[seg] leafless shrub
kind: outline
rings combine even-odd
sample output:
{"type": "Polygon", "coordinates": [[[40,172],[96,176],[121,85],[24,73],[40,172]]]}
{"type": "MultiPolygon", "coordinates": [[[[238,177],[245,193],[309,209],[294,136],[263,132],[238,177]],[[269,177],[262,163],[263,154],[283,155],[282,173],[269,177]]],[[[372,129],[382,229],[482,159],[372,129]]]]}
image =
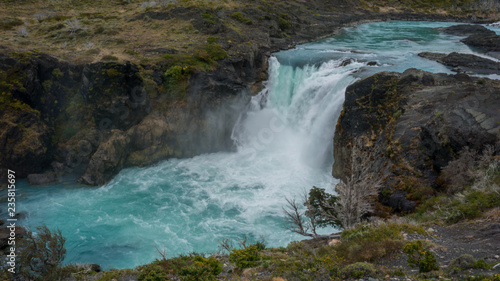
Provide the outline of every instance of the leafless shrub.
{"type": "Polygon", "coordinates": [[[164,247],[161,251],[156,244],[155,246],[154,244],[155,248],[162,258],[163,261],[166,261],[167,260],[166,255],[166,250],[164,247]]]}
{"type": "Polygon", "coordinates": [[[227,239],[223,239],[219,241],[218,240],[219,246],[219,252],[227,251],[227,253],[231,253],[233,251],[234,247],[232,240],[225,238],[227,239]]]}
{"type": "Polygon", "coordinates": [[[455,160],[449,162],[447,166],[442,169],[442,177],[448,185],[447,193],[454,194],[464,190],[466,187],[471,186],[476,189],[484,190],[489,189],[499,193],[500,188],[493,181],[495,173],[499,170],[500,166],[499,160],[494,157],[494,147],[490,145],[486,145],[483,150],[483,154],[479,154],[474,150],[466,147],[460,152],[460,156],[455,160]]]}
{"type": "Polygon", "coordinates": [[[140,8],[156,7],[154,6],[156,6],[156,2],[154,1],[147,1],[143,2],[140,6],[140,8]]]}
{"type": "Polygon", "coordinates": [[[34,14],[35,21],[36,20],[40,22],[48,18],[52,17],[54,13],[51,11],[46,11],[44,12],[38,12],[34,14]]]}
{"type": "Polygon", "coordinates": [[[326,200],[322,206],[323,214],[326,218],[333,220],[339,220],[344,228],[351,228],[360,223],[363,216],[374,211],[375,199],[382,181],[380,177],[370,170],[371,164],[372,151],[366,151],[362,155],[361,151],[362,143],[359,141],[353,145],[351,152],[351,159],[347,171],[348,177],[344,180],[342,180],[336,185],[335,190],[339,198],[338,202],[333,206],[326,200]],[[327,212],[328,209],[333,209],[335,212],[327,212]]]}
{"type": "Polygon", "coordinates": [[[161,7],[166,7],[170,4],[175,5],[177,4],[177,1],[175,0],[159,0],[158,2],[161,7]]]}
{"type": "Polygon", "coordinates": [[[83,46],[85,49],[89,49],[89,50],[93,48],[94,48],[95,44],[91,41],[89,41],[85,43],[84,42],[83,46]]]}
{"type": "Polygon", "coordinates": [[[306,205],[307,209],[303,211],[299,203],[294,199],[290,199],[286,198],[287,203],[287,207],[283,207],[283,211],[285,215],[285,219],[286,227],[292,231],[301,235],[311,237],[317,238],[323,235],[318,235],[316,231],[318,222],[316,217],[313,215],[314,211],[311,205],[306,202],[310,202],[305,194],[302,203],[306,205]]]}
{"type": "Polygon", "coordinates": [[[26,26],[22,26],[18,28],[17,31],[18,35],[22,36],[23,37],[27,37],[29,34],[29,32],[26,26]]]}
{"type": "Polygon", "coordinates": [[[64,23],[66,27],[69,32],[73,33],[83,28],[79,20],[75,18],[73,18],[65,21],[64,23]]]}
{"type": "Polygon", "coordinates": [[[366,151],[362,154],[361,152],[362,142],[356,142],[351,151],[351,157],[347,173],[347,178],[340,181],[335,188],[338,196],[330,196],[331,198],[325,199],[315,205],[305,193],[302,204],[307,208],[304,211],[295,199],[286,199],[288,205],[283,208],[287,228],[294,232],[304,236],[315,237],[324,237],[326,236],[317,234],[317,230],[320,225],[327,225],[323,221],[339,222],[342,227],[346,229],[351,228],[358,224],[366,214],[373,212],[375,200],[381,181],[381,177],[370,171],[372,151],[366,151]]]}

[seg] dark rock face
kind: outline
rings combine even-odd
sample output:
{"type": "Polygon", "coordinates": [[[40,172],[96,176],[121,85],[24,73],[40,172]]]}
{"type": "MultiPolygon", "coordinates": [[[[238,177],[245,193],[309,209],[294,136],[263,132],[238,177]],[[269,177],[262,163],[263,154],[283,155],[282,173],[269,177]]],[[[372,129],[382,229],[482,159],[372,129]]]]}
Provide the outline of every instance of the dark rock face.
{"type": "Polygon", "coordinates": [[[347,88],[344,109],[338,122],[334,138],[334,155],[333,176],[341,178],[346,176],[345,165],[350,158],[351,150],[354,140],[362,139],[364,144],[362,151],[368,155],[377,155],[372,160],[371,170],[385,179],[383,185],[379,192],[379,201],[397,211],[405,212],[413,210],[422,193],[432,194],[432,190],[440,187],[437,181],[440,171],[451,160],[466,146],[481,151],[486,144],[500,146],[500,117],[498,110],[500,103],[500,87],[497,81],[473,78],[463,74],[451,75],[430,73],[410,68],[402,74],[383,72],[357,82],[347,88]]]}
{"type": "MultiPolygon", "coordinates": [[[[257,91],[267,67],[268,49],[256,49],[252,51],[220,62],[215,70],[192,75],[187,88],[187,99],[181,102],[175,102],[159,96],[152,101],[136,66],[131,64],[99,63],[82,66],[72,66],[45,55],[32,54],[28,57],[18,58],[8,53],[0,54],[0,74],[7,77],[8,88],[1,90],[10,91],[9,104],[0,110],[0,167],[2,180],[9,169],[15,171],[17,179],[29,176],[32,184],[46,184],[54,181],[52,175],[59,176],[66,173],[81,175],[80,182],[91,185],[103,185],[124,167],[150,164],[172,157],[190,157],[200,154],[234,149],[230,137],[232,128],[250,96],[249,90],[257,91]],[[153,109],[152,102],[162,104],[161,110],[153,109]]],[[[163,83],[162,72],[153,74],[157,86],[163,83]]]]}
{"type": "Polygon", "coordinates": [[[447,55],[438,53],[423,52],[418,54],[421,57],[436,61],[445,65],[453,68],[452,70],[461,73],[490,74],[500,74],[500,63],[498,62],[470,54],[462,54],[454,52],[447,55]]]}

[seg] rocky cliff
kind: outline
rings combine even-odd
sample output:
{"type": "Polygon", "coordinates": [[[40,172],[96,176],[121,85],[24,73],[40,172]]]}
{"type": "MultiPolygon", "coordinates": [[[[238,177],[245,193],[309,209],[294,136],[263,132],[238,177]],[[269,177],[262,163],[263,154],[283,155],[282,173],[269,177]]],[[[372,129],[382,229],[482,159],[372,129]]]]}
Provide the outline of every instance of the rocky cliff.
{"type": "Polygon", "coordinates": [[[409,69],[402,74],[383,72],[357,82],[347,88],[344,107],[337,124],[334,139],[334,155],[333,176],[341,178],[346,177],[346,169],[351,157],[352,147],[358,139],[362,144],[360,157],[370,157],[370,170],[383,179],[383,184],[379,191],[379,212],[384,209],[383,205],[391,207],[395,211],[412,211],[418,202],[442,187],[438,178],[442,168],[467,146],[481,152],[486,144],[496,146],[496,154],[500,153],[500,85],[500,81],[472,77],[462,74],[453,75],[435,74],[413,69],[409,69]]]}
{"type": "Polygon", "coordinates": [[[165,85],[166,81],[161,69],[150,71],[157,80],[145,85],[138,66],[128,63],[100,63],[85,65],[72,65],[43,54],[32,52],[19,54],[6,51],[0,57],[2,81],[2,100],[0,116],[0,146],[2,150],[0,157],[0,169],[14,169],[19,177],[25,177],[31,174],[30,181],[35,184],[42,184],[55,177],[35,174],[43,172],[59,174],[73,173],[81,176],[80,182],[91,185],[101,185],[108,181],[124,167],[146,165],[172,157],[190,157],[198,154],[233,149],[230,137],[233,124],[249,98],[248,90],[266,68],[266,53],[254,53],[221,62],[214,70],[194,74],[190,76],[185,98],[181,100],[169,98],[168,94],[158,93],[158,89],[165,85]]]}

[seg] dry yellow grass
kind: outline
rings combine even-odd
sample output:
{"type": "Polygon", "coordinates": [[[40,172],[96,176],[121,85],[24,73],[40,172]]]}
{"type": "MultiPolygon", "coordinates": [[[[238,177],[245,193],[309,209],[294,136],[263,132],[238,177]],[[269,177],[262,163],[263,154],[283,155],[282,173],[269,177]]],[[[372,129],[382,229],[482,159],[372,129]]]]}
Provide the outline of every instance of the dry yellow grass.
{"type": "MultiPolygon", "coordinates": [[[[139,15],[147,11],[167,11],[174,6],[161,7],[158,3],[155,7],[141,7],[142,3],[149,1],[129,1],[123,0],[105,1],[101,0],[95,1],[58,0],[32,1],[16,1],[0,2],[0,24],[6,22],[12,22],[17,25],[0,28],[1,45],[13,50],[22,51],[36,50],[47,53],[62,59],[78,63],[96,62],[106,58],[111,60],[140,62],[146,60],[153,60],[158,57],[158,53],[150,51],[159,48],[174,49],[181,53],[188,53],[201,44],[206,42],[207,36],[197,31],[188,20],[174,19],[158,21],[147,18],[142,20],[134,19],[139,15]],[[77,28],[71,30],[71,23],[76,23],[77,28]]],[[[175,6],[215,8],[212,1],[198,0],[180,0],[175,6]]],[[[235,8],[239,6],[237,1],[218,1],[219,8],[235,8]]]]}

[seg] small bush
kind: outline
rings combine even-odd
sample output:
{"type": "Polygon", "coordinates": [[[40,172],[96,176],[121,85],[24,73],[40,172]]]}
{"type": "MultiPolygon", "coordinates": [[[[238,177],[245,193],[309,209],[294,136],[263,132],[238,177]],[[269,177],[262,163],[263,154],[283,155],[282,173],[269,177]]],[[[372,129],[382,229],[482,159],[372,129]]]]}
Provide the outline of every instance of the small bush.
{"type": "Polygon", "coordinates": [[[471,265],[471,268],[476,269],[487,269],[487,270],[492,268],[492,266],[484,261],[483,259],[479,259],[471,265]]]}
{"type": "Polygon", "coordinates": [[[160,281],[169,280],[167,275],[159,265],[155,264],[152,264],[145,267],[141,270],[141,272],[138,277],[138,280],[143,281],[160,281]]]}
{"type": "Polygon", "coordinates": [[[354,278],[356,279],[361,278],[366,276],[373,277],[374,277],[376,273],[376,269],[374,265],[370,263],[363,262],[359,262],[347,266],[342,272],[345,278],[354,278]]]}
{"type": "Polygon", "coordinates": [[[402,251],[408,255],[408,260],[407,258],[408,264],[412,267],[418,267],[420,272],[429,272],[435,270],[439,270],[439,265],[437,264],[437,260],[433,252],[425,248],[422,240],[418,240],[414,241],[411,241],[407,243],[402,251]]]}
{"type": "Polygon", "coordinates": [[[118,57],[110,55],[106,55],[102,57],[102,60],[105,61],[117,61],[119,60],[118,57]]]}
{"type": "Polygon", "coordinates": [[[237,267],[242,268],[246,268],[258,266],[257,265],[260,260],[260,256],[259,249],[256,245],[250,245],[250,246],[240,249],[233,250],[230,254],[229,259],[232,263],[233,261],[237,267]]]}
{"type": "Polygon", "coordinates": [[[355,262],[371,262],[381,258],[385,258],[397,253],[405,246],[401,233],[402,231],[411,232],[424,233],[423,229],[405,222],[391,221],[387,222],[381,221],[377,221],[368,225],[368,223],[360,225],[353,229],[345,230],[342,234],[342,238],[343,242],[335,246],[337,254],[348,261],[355,262]]]}
{"type": "Polygon", "coordinates": [[[248,18],[244,16],[243,15],[241,12],[236,12],[232,14],[231,17],[232,18],[240,22],[250,25],[252,24],[252,21],[248,18]]]}
{"type": "Polygon", "coordinates": [[[216,276],[222,272],[222,264],[218,262],[218,260],[212,257],[206,258],[198,255],[194,257],[193,262],[190,266],[185,267],[178,273],[182,276],[182,280],[189,281],[198,281],[198,280],[202,281],[217,280],[216,276]]]}
{"type": "Polygon", "coordinates": [[[280,18],[279,21],[279,26],[281,30],[285,30],[291,28],[292,26],[292,25],[291,21],[287,20],[283,18],[280,18]]]}
{"type": "Polygon", "coordinates": [[[468,254],[463,254],[458,257],[452,260],[449,265],[448,267],[451,269],[457,268],[460,269],[468,269],[472,267],[472,266],[476,261],[474,257],[472,255],[468,254]]]}

